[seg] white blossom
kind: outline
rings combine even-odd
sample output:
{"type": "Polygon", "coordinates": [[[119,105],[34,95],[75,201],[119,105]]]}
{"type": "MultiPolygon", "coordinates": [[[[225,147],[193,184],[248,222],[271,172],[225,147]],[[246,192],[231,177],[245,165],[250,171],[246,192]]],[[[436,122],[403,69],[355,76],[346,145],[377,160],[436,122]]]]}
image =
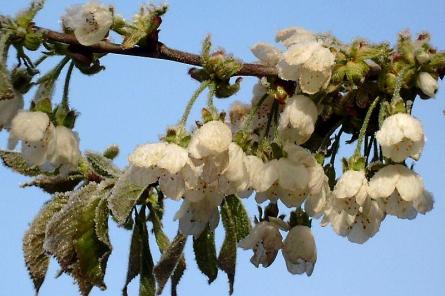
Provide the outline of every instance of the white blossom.
{"type": "Polygon", "coordinates": [[[249,189],[249,175],[248,168],[246,162],[246,156],[244,152],[241,147],[234,143],[230,143],[228,151],[229,157],[227,167],[223,170],[219,179],[219,186],[221,191],[226,195],[237,194],[238,196],[245,197],[249,196],[251,192],[249,189]]]}
{"type": "Polygon", "coordinates": [[[425,143],[425,138],[423,129],[420,121],[408,114],[402,113],[398,113],[385,119],[380,129],[376,134],[376,139],[382,147],[383,156],[390,158],[396,162],[403,162],[407,157],[411,157],[415,159],[419,158],[425,143]]]}
{"type": "Polygon", "coordinates": [[[166,196],[178,201],[184,194],[186,190],[186,186],[195,186],[198,181],[198,177],[202,171],[189,159],[187,150],[173,143],[162,143],[145,144],[138,147],[129,157],[132,173],[129,178],[129,182],[146,186],[159,180],[160,187],[166,196]]]}
{"type": "MultiPolygon", "coordinates": [[[[272,160],[262,164],[257,160],[250,166],[256,166],[258,171],[253,177],[251,182],[252,186],[256,191],[256,200],[259,204],[269,199],[272,202],[279,200],[285,205],[290,208],[300,206],[304,201],[305,197],[309,194],[317,195],[322,193],[322,185],[325,179],[323,174],[315,173],[314,169],[318,165],[310,151],[294,144],[286,144],[283,150],[287,153],[287,157],[280,158],[279,160],[272,160]]],[[[251,162],[255,159],[250,159],[251,162]]]]}
{"type": "Polygon", "coordinates": [[[364,171],[359,171],[347,170],[341,177],[334,188],[326,206],[322,226],[330,222],[334,230],[338,235],[345,236],[352,242],[362,244],[372,237],[378,232],[381,222],[385,216],[383,209],[379,203],[371,199],[368,193],[369,187],[364,171]]]}
{"type": "Polygon", "coordinates": [[[316,243],[310,228],[302,225],[297,225],[290,230],[286,237],[282,251],[288,271],[293,274],[301,274],[306,273],[309,277],[312,273],[317,259],[316,243]]]}
{"type": "Polygon", "coordinates": [[[109,31],[113,23],[113,16],[111,8],[96,1],[92,1],[83,5],[76,5],[67,9],[66,13],[62,18],[63,27],[68,30],[73,31],[79,43],[86,46],[90,46],[99,42],[105,38],[109,31]]]}
{"type": "Polygon", "coordinates": [[[320,218],[324,211],[329,197],[331,193],[328,177],[325,174],[323,168],[320,164],[316,163],[315,165],[309,168],[310,174],[310,180],[308,185],[309,189],[309,193],[305,201],[304,208],[306,213],[310,216],[316,218],[320,218]]]}
{"type": "Polygon", "coordinates": [[[220,121],[210,121],[205,124],[201,127],[195,131],[189,144],[188,149],[190,156],[197,159],[201,159],[209,156],[218,154],[223,152],[227,150],[229,145],[232,140],[232,133],[229,127],[224,123],[220,121]]]}
{"type": "Polygon", "coordinates": [[[314,131],[315,125],[318,115],[318,111],[316,106],[312,100],[308,97],[303,95],[295,95],[287,99],[285,108],[280,117],[278,128],[278,130],[283,140],[300,145],[306,142],[310,137],[314,131]]]}
{"type": "Polygon", "coordinates": [[[51,122],[47,114],[40,112],[30,112],[20,111],[14,118],[11,123],[11,126],[9,142],[9,148],[13,149],[18,141],[22,141],[21,153],[24,158],[30,165],[42,166],[48,162],[50,156],[54,153],[55,145],[55,127],[51,122]]]}
{"type": "Polygon", "coordinates": [[[51,157],[50,161],[53,166],[60,169],[60,174],[66,175],[70,172],[76,169],[79,161],[81,157],[81,153],[79,147],[79,136],[70,129],[63,126],[57,126],[55,129],[55,144],[54,153],[51,157]]]}
{"type": "Polygon", "coordinates": [[[241,240],[238,245],[245,250],[252,249],[254,253],[250,260],[257,268],[260,265],[267,267],[271,265],[275,259],[278,252],[282,247],[282,236],[279,231],[278,226],[273,223],[265,221],[263,221],[255,225],[255,226],[251,231],[248,236],[241,240]]]}
{"type": "Polygon", "coordinates": [[[307,94],[314,94],[327,87],[331,78],[332,68],[335,62],[335,57],[328,48],[324,47],[322,42],[318,40],[315,35],[301,28],[291,28],[278,32],[277,41],[281,41],[284,45],[288,47],[287,51],[283,53],[282,58],[277,65],[279,77],[285,80],[290,80],[299,82],[299,86],[302,91],[307,94]]]}
{"type": "Polygon", "coordinates": [[[438,84],[437,79],[433,78],[429,73],[425,72],[421,72],[418,76],[417,79],[416,84],[419,89],[426,95],[430,97],[435,97],[436,93],[438,89],[438,84]]]}
{"type": "Polygon", "coordinates": [[[433,205],[433,200],[431,194],[425,190],[422,178],[410,169],[402,165],[388,165],[378,171],[371,179],[369,183],[369,195],[373,198],[382,201],[385,210],[387,214],[393,215],[403,219],[414,219],[418,212],[424,214],[432,209],[433,205]]]}
{"type": "Polygon", "coordinates": [[[210,230],[214,230],[217,226],[219,222],[219,215],[218,206],[222,203],[223,196],[215,194],[207,194],[204,198],[196,202],[192,202],[187,199],[184,200],[179,210],[175,216],[175,220],[179,220],[179,229],[183,234],[198,237],[205,229],[209,225],[210,230]]]}

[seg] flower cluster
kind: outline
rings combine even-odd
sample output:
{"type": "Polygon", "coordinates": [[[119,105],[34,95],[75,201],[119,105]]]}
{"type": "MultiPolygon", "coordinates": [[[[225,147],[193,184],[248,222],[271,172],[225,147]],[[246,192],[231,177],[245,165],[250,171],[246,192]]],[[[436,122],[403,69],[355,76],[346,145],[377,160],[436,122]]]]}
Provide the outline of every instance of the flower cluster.
{"type": "MultiPolygon", "coordinates": [[[[14,20],[0,18],[0,128],[9,131],[9,149],[14,149],[21,141],[21,153],[0,150],[3,161],[19,173],[36,176],[32,183],[50,193],[64,191],[47,205],[57,219],[71,219],[76,227],[58,224],[45,212],[39,216],[37,233],[47,241],[60,236],[72,250],[58,258],[58,243],[50,251],[61,263],[63,271],[85,279],[77,279],[82,289],[89,291],[93,285],[104,287],[102,280],[109,252],[94,259],[84,248],[112,251],[107,232],[108,214],[123,226],[133,225],[134,234],[130,258],[143,257],[148,247],[146,223],[150,222],[163,255],[155,270],[166,264],[177,269],[172,274],[180,273],[185,236],[192,236],[198,265],[212,282],[217,265],[228,273],[232,285],[236,246],[254,252],[251,261],[254,266],[270,267],[281,250],[289,273],[312,275],[317,258],[317,248],[311,228],[314,219],[319,219],[322,226],[331,225],[334,232],[352,242],[362,244],[375,235],[388,215],[403,219],[412,219],[433,209],[434,201],[431,193],[426,190],[422,177],[413,170],[412,162],[420,159],[425,143],[425,134],[420,120],[411,115],[413,103],[417,95],[424,99],[434,97],[445,72],[445,52],[439,52],[430,45],[430,36],[423,32],[414,41],[407,32],[401,33],[394,49],[385,43],[372,44],[360,39],[344,45],[329,34],[316,34],[299,27],[283,29],[276,34],[277,47],[264,43],[256,43],[251,49],[261,65],[243,64],[222,50],[211,53],[210,36],[204,41],[200,62],[202,69],[194,68],[188,73],[201,84],[189,101],[178,124],[168,130],[159,142],[140,145],[128,156],[129,166],[123,171],[111,163],[119,151],[113,146],[102,154],[87,153],[82,157],[77,133],[73,132],[77,112],[69,107],[69,82],[74,69],[90,75],[101,71],[100,54],[94,54],[95,44],[104,40],[112,30],[122,36],[121,48],[136,53],[158,48],[159,29],[166,6],[144,5],[129,23],[115,13],[114,8],[95,1],[69,8],[62,18],[63,31],[74,35],[81,45],[92,47],[87,51],[81,46],[63,46],[44,37],[45,32],[32,25],[32,19],[44,3],[36,0],[29,10],[14,20]],[[250,104],[234,103],[228,113],[218,111],[214,99],[230,97],[239,91],[241,79],[231,82],[231,78],[251,69],[268,73],[255,84],[250,104]],[[182,203],[175,216],[179,226],[179,233],[169,248],[161,223],[164,197],[182,203]],[[191,131],[187,130],[187,121],[196,100],[208,88],[207,106],[202,110],[202,118],[191,131]],[[37,66],[51,55],[65,55],[56,67],[36,81],[37,66]],[[357,143],[353,154],[343,160],[342,174],[337,174],[336,169],[344,134],[350,134],[347,144],[357,143]],[[52,97],[57,79],[68,63],[62,102],[53,109],[52,97]],[[253,227],[240,199],[254,198],[260,212],[253,227]],[[221,219],[227,235],[217,261],[215,252],[214,233],[221,219]],[[34,64],[23,50],[38,47],[44,41],[48,52],[34,64]],[[8,51],[12,44],[17,50],[19,65],[11,73],[7,67],[8,51]],[[35,84],[39,87],[28,111],[24,111],[23,97],[35,84]],[[73,271],[78,262],[91,260],[99,264],[81,272],[73,271]],[[53,226],[42,230],[45,223],[53,226]]],[[[181,60],[173,50],[156,56],[174,54],[173,60],[181,60]]]]}
{"type": "Polygon", "coordinates": [[[21,111],[12,119],[8,148],[14,149],[18,141],[22,141],[21,150],[23,158],[31,165],[39,166],[44,171],[50,171],[55,169],[59,169],[60,174],[65,175],[77,168],[81,155],[79,148],[79,139],[76,133],[69,129],[63,126],[54,126],[47,114],[39,111],[33,112],[21,111]]]}

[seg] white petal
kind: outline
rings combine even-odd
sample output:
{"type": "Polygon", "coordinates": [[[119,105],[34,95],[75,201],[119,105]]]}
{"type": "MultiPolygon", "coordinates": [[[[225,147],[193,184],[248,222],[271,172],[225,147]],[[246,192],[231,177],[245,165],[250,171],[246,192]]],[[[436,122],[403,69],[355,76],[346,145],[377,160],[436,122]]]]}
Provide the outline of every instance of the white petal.
{"type": "Polygon", "coordinates": [[[281,52],[275,47],[269,44],[265,43],[256,43],[251,49],[252,53],[264,64],[270,66],[274,66],[277,64],[281,57],[281,52]]]}
{"type": "Polygon", "coordinates": [[[194,158],[201,159],[210,155],[214,155],[222,152],[228,149],[228,147],[232,140],[232,133],[229,127],[224,123],[220,121],[210,121],[197,130],[192,137],[191,141],[188,148],[190,155],[194,158]]]}
{"type": "Polygon", "coordinates": [[[175,144],[167,144],[165,148],[165,152],[161,159],[157,162],[157,166],[166,170],[171,174],[176,174],[184,167],[188,160],[188,154],[187,150],[175,144]]]}

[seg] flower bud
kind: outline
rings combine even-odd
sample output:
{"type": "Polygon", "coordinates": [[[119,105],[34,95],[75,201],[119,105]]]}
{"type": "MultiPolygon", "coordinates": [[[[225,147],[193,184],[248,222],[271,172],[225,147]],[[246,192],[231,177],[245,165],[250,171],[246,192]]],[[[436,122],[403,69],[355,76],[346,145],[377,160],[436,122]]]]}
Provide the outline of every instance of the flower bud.
{"type": "Polygon", "coordinates": [[[424,72],[422,72],[418,75],[416,83],[418,88],[426,95],[430,97],[434,97],[438,89],[438,84],[437,80],[432,77],[430,73],[424,72]]]}

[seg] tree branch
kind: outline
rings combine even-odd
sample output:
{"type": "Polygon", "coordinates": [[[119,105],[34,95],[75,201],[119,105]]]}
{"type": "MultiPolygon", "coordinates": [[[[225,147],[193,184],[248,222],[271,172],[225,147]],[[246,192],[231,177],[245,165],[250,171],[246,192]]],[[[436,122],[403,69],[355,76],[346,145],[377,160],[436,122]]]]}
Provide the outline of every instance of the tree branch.
{"type": "MultiPolygon", "coordinates": [[[[143,57],[168,60],[195,66],[202,66],[201,59],[199,55],[178,50],[170,48],[161,42],[157,42],[155,48],[148,48],[136,47],[128,49],[124,49],[121,45],[105,41],[102,41],[94,45],[86,47],[81,45],[77,40],[73,34],[66,34],[42,28],[36,27],[37,30],[43,30],[46,40],[84,47],[96,53],[105,53],[143,57]]],[[[241,69],[233,76],[255,76],[259,77],[266,76],[277,76],[277,70],[273,67],[256,64],[244,63],[241,69]]]]}

